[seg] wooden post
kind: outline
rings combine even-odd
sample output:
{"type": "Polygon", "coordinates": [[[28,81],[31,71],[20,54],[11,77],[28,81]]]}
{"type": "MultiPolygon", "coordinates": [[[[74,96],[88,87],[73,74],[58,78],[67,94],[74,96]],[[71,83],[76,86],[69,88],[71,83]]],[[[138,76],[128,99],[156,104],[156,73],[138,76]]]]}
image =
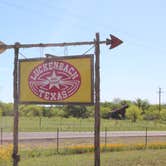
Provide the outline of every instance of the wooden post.
{"type": "Polygon", "coordinates": [[[1,146],[3,143],[3,128],[1,128],[1,146]]]}
{"type": "Polygon", "coordinates": [[[95,127],[94,125],[95,129],[95,136],[94,143],[95,159],[95,166],[100,166],[100,42],[99,33],[96,33],[95,46],[95,127]]]}
{"type": "Polygon", "coordinates": [[[20,156],[18,154],[18,121],[19,117],[18,108],[18,61],[19,47],[19,43],[15,43],[14,54],[15,52],[14,59],[14,70],[13,74],[14,78],[13,86],[14,90],[13,93],[14,91],[14,120],[13,137],[13,156],[12,154],[13,160],[13,166],[18,166],[18,163],[20,159],[20,156]]]}
{"type": "Polygon", "coordinates": [[[145,148],[147,148],[148,139],[147,141],[148,138],[148,134],[147,136],[148,132],[147,134],[147,128],[146,126],[146,130],[145,143],[145,148]]]}
{"type": "Polygon", "coordinates": [[[105,127],[105,147],[107,147],[107,127],[105,127]]]}
{"type": "Polygon", "coordinates": [[[59,128],[57,128],[57,153],[59,153],[59,128]]]}
{"type": "Polygon", "coordinates": [[[42,119],[43,118],[39,117],[39,127],[40,131],[42,127],[41,125],[43,125],[41,123],[42,119]]]}

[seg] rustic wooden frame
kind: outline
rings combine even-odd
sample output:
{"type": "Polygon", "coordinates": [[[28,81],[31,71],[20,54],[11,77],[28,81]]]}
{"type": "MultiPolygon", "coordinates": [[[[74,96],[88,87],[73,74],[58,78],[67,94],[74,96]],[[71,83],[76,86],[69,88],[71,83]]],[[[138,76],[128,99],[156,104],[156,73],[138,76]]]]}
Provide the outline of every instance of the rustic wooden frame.
{"type": "Polygon", "coordinates": [[[56,105],[70,105],[68,104],[73,105],[94,105],[94,55],[92,54],[87,54],[83,55],[79,55],[65,56],[52,57],[42,58],[44,57],[40,58],[35,58],[23,59],[19,59],[19,65],[18,69],[19,67],[18,82],[18,99],[19,97],[18,102],[20,104],[33,104],[56,105]],[[91,101],[89,102],[62,102],[64,101],[60,102],[53,102],[45,101],[47,102],[33,101],[20,101],[20,72],[21,68],[20,70],[20,64],[21,62],[36,61],[42,60],[45,61],[57,60],[74,59],[79,59],[88,58],[86,57],[90,58],[91,66],[90,65],[91,69],[91,101]]]}

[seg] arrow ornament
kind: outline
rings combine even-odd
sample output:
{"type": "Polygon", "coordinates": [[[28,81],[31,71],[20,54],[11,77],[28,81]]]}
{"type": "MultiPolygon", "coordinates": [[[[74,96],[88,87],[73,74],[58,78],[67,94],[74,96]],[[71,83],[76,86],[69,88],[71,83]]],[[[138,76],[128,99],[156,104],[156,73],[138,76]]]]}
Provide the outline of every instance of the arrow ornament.
{"type": "Polygon", "coordinates": [[[110,33],[110,38],[112,39],[106,39],[106,45],[111,45],[110,48],[111,49],[112,49],[118,46],[123,43],[123,41],[111,34],[110,33]]]}

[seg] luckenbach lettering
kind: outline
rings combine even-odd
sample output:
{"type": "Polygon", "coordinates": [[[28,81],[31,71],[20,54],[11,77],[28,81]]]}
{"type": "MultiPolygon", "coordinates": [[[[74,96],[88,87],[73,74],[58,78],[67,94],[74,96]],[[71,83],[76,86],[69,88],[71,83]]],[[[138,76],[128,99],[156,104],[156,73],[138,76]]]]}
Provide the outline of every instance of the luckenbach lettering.
{"type": "Polygon", "coordinates": [[[68,64],[63,63],[65,62],[59,62],[55,61],[57,62],[51,62],[45,63],[41,65],[37,66],[38,67],[34,70],[33,71],[31,77],[33,80],[37,80],[36,79],[41,73],[46,72],[52,70],[56,70],[63,71],[71,75],[71,78],[74,79],[79,76],[78,75],[78,74],[73,67],[68,65],[68,64]]]}

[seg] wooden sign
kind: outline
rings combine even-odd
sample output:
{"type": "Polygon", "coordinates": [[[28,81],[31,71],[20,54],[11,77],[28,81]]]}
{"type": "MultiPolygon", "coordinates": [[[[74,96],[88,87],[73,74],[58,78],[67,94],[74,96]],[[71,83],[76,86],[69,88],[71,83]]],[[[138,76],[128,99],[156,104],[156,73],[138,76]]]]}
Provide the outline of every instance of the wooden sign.
{"type": "Polygon", "coordinates": [[[84,56],[71,56],[51,58],[43,58],[33,59],[19,60],[19,103],[26,104],[93,104],[93,83],[93,55],[86,55],[84,56]]]}

